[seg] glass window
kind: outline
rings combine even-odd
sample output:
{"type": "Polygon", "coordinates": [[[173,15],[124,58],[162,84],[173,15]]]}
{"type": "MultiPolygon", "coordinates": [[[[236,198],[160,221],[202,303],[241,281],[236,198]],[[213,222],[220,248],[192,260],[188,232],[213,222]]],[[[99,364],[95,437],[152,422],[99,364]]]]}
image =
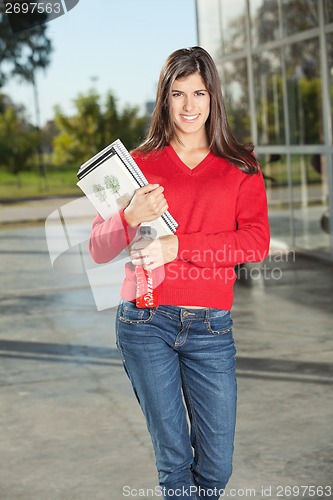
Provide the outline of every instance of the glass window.
{"type": "Polygon", "coordinates": [[[319,41],[317,38],[291,45],[286,48],[286,56],[287,78],[289,120],[291,144],[319,144],[323,143],[322,90],[322,85],[320,74],[319,41]]]}
{"type": "Polygon", "coordinates": [[[256,46],[271,41],[278,38],[280,33],[279,24],[279,15],[278,0],[272,0],[268,2],[265,0],[250,0],[251,30],[252,45],[256,46]]]}
{"type": "Polygon", "coordinates": [[[318,0],[282,0],[282,8],[283,30],[285,35],[290,35],[309,29],[314,28],[318,26],[318,0]]]}
{"type": "Polygon", "coordinates": [[[246,0],[220,0],[221,35],[223,53],[232,53],[239,50],[244,50],[246,43],[246,20],[247,16],[246,5],[246,0]]]}
{"type": "Polygon", "coordinates": [[[279,49],[274,51],[266,51],[253,58],[253,65],[255,85],[256,110],[257,114],[258,140],[260,145],[271,144],[285,144],[285,138],[283,102],[283,90],[281,68],[281,54],[279,49]]]}
{"type": "Polygon", "coordinates": [[[199,44],[203,47],[215,58],[221,51],[221,38],[220,13],[220,8],[219,6],[220,0],[197,0],[197,9],[199,37],[199,44]]]}
{"type": "Polygon", "coordinates": [[[265,180],[269,211],[272,247],[277,248],[282,248],[286,246],[294,246],[298,248],[328,255],[330,248],[330,240],[328,230],[328,205],[329,189],[326,165],[326,156],[317,154],[307,155],[291,155],[292,184],[289,188],[286,156],[278,154],[266,154],[259,158],[265,180]],[[292,220],[290,216],[290,200],[292,200],[292,220]]]}
{"type": "Polygon", "coordinates": [[[326,164],[326,155],[313,154],[311,155],[292,155],[292,190],[293,210],[295,241],[295,245],[299,248],[319,251],[324,253],[329,252],[328,213],[328,206],[329,188],[326,164]]]}
{"type": "MultiPolygon", "coordinates": [[[[329,33],[331,34],[328,34],[326,39],[327,45],[327,52],[328,70],[328,74],[329,82],[328,82],[330,93],[331,100],[330,104],[331,114],[331,123],[333,123],[333,33],[329,33]]],[[[333,141],[333,134],[331,140],[333,141]]],[[[332,126],[331,129],[332,131],[332,126]]]]}
{"type": "Polygon", "coordinates": [[[261,165],[265,181],[268,204],[271,235],[271,244],[273,248],[284,248],[293,244],[292,239],[290,221],[290,189],[288,185],[288,172],[286,156],[278,154],[267,154],[258,156],[261,165]]]}
{"type": "Polygon", "coordinates": [[[332,23],[333,21],[333,0],[325,0],[324,3],[325,21],[327,23],[332,23]]]}
{"type": "Polygon", "coordinates": [[[246,59],[244,58],[237,60],[224,63],[221,73],[222,89],[230,125],[236,139],[241,142],[252,142],[250,127],[249,106],[248,88],[247,67],[246,59]]]}

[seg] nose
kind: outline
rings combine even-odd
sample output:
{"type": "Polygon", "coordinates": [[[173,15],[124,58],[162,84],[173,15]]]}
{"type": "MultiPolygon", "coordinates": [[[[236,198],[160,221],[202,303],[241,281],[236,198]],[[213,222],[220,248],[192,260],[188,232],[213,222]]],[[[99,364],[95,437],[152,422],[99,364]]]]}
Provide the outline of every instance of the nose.
{"type": "Polygon", "coordinates": [[[185,97],[184,106],[184,110],[188,112],[192,110],[193,108],[193,103],[192,96],[187,96],[185,97]]]}

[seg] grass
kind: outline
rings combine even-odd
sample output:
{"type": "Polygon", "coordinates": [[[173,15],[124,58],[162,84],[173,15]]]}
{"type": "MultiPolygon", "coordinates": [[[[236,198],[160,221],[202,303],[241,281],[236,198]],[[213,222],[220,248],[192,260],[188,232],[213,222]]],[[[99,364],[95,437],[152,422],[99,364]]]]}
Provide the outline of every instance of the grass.
{"type": "MultiPolygon", "coordinates": [[[[53,167],[49,167],[45,178],[41,177],[37,171],[23,171],[17,176],[0,169],[0,201],[13,200],[21,200],[29,198],[42,198],[56,196],[82,196],[82,191],[76,186],[77,180],[76,174],[78,170],[67,168],[57,169],[53,167]]],[[[272,183],[269,179],[267,183],[273,188],[281,186],[286,186],[288,181],[287,169],[284,156],[281,160],[266,166],[264,161],[262,162],[263,172],[275,179],[272,183]]],[[[306,176],[308,184],[321,183],[321,176],[315,171],[311,165],[311,157],[306,157],[306,176]]],[[[298,185],[302,182],[299,157],[295,154],[292,158],[292,176],[294,185],[298,185]]]]}
{"type": "Polygon", "coordinates": [[[17,200],[29,198],[42,198],[56,196],[78,196],[82,195],[82,191],[76,186],[77,181],[76,170],[70,169],[63,170],[50,169],[47,173],[45,177],[40,176],[37,172],[30,171],[22,172],[16,176],[10,173],[0,170],[0,200],[4,201],[13,199],[17,200]]]}
{"type": "MultiPolygon", "coordinates": [[[[288,184],[288,176],[286,160],[283,155],[280,161],[268,164],[263,160],[261,164],[264,174],[271,176],[274,180],[271,187],[276,187],[286,185],[288,184]]],[[[311,184],[316,183],[320,184],[322,181],[321,175],[313,167],[311,163],[311,155],[304,155],[303,157],[305,165],[305,175],[307,184],[311,184]]],[[[299,155],[293,155],[291,164],[293,185],[299,185],[302,183],[301,162],[299,155]]]]}

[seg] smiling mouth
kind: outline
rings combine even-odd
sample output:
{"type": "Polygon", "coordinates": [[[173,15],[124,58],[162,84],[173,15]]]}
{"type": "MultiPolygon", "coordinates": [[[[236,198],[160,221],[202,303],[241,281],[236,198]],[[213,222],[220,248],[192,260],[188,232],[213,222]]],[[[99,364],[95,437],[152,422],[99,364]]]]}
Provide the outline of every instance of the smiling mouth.
{"type": "Polygon", "coordinates": [[[197,120],[197,118],[201,115],[197,114],[195,115],[180,115],[182,119],[183,120],[189,123],[191,123],[197,120]]]}

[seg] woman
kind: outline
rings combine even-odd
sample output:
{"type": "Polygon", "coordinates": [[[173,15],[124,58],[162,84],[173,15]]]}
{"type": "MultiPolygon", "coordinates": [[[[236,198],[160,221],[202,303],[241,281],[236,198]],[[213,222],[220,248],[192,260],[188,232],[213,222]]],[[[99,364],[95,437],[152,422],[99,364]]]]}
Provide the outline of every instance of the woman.
{"type": "Polygon", "coordinates": [[[234,266],[246,262],[261,261],[268,255],[269,231],[264,183],[257,161],[252,153],[253,145],[241,145],[234,139],[227,121],[217,69],[211,57],[202,47],[178,49],[169,56],[160,74],[155,109],[146,139],[133,153],[134,158],[151,184],[137,190],[129,204],[120,214],[105,221],[99,216],[94,220],[90,242],[90,252],[97,262],[108,262],[128,243],[132,241],[140,224],[155,219],[168,209],[179,224],[176,234],[160,237],[143,250],[140,241],[130,246],[132,262],[128,264],[117,319],[117,344],[122,354],[124,365],[144,414],[154,447],[161,491],[166,499],[219,499],[231,475],[236,409],[235,351],[230,312],[233,300],[234,266]],[[135,268],[138,264],[156,272],[164,268],[164,278],[158,287],[158,307],[141,309],[135,306],[135,268]],[[127,236],[119,239],[120,229],[127,236]]]}

